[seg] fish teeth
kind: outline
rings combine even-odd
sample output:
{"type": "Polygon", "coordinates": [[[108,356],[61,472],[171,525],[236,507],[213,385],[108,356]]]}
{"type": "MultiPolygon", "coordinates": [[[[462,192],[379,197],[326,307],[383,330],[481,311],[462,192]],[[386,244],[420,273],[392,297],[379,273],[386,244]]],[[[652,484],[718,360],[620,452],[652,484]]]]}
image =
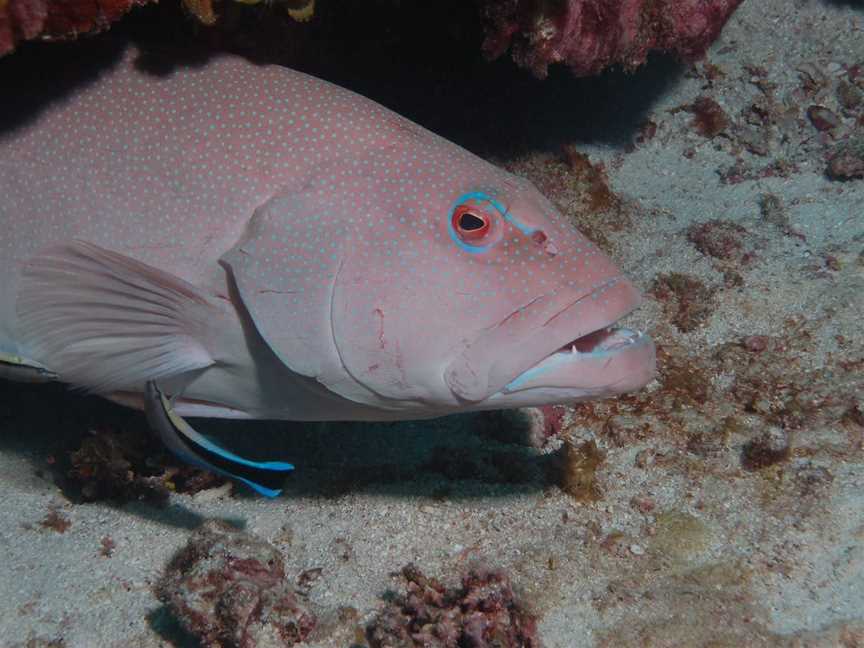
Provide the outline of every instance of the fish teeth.
{"type": "Polygon", "coordinates": [[[579,352],[578,351],[575,344],[574,343],[571,347],[570,352],[571,350],[571,354],[578,355],[579,352]]]}

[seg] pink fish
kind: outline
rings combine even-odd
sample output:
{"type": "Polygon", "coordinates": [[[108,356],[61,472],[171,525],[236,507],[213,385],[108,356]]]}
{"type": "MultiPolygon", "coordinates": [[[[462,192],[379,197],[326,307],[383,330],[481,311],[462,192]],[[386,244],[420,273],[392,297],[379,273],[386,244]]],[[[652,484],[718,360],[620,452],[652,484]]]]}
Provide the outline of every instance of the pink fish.
{"type": "Polygon", "coordinates": [[[640,303],[640,295],[603,252],[579,233],[527,180],[509,174],[368,99],[315,78],[277,66],[260,66],[226,55],[158,77],[137,69],[131,51],[113,68],[18,127],[0,131],[0,375],[20,380],[59,380],[144,410],[169,444],[186,457],[208,465],[243,460],[197,436],[179,416],[323,420],[391,420],[433,417],[456,412],[559,403],[610,396],[645,386],[654,373],[654,347],[647,335],[613,326],[640,303]]]}

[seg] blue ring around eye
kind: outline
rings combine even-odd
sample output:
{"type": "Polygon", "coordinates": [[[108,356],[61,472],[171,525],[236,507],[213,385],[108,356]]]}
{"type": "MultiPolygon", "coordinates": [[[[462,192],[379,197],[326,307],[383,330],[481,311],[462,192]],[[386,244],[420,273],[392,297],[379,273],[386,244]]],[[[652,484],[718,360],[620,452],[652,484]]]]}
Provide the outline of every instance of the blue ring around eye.
{"type": "Polygon", "coordinates": [[[482,253],[488,251],[498,242],[496,241],[483,246],[471,245],[460,239],[453,226],[453,216],[457,208],[464,204],[467,200],[475,200],[489,203],[499,212],[504,220],[510,223],[517,228],[524,234],[528,236],[532,235],[537,230],[521,223],[497,200],[482,191],[471,191],[460,196],[453,204],[448,214],[447,225],[451,238],[455,244],[463,250],[470,253],[482,253]]]}

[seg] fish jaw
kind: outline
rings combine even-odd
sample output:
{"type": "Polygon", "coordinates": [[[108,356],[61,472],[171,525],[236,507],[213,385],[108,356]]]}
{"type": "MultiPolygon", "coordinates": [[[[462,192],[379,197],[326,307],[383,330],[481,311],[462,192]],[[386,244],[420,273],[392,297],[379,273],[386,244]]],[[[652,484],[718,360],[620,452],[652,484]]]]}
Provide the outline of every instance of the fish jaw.
{"type": "Polygon", "coordinates": [[[645,333],[624,328],[611,327],[586,336],[582,342],[560,349],[515,378],[486,402],[495,407],[538,406],[552,403],[571,402],[610,397],[641,389],[653,379],[655,372],[656,354],[653,340],[645,333]]]}
{"type": "Polygon", "coordinates": [[[642,303],[641,295],[630,282],[619,276],[612,276],[579,293],[560,294],[553,298],[537,299],[520,311],[519,317],[509,318],[493,329],[485,331],[449,364],[443,376],[456,399],[477,404],[491,399],[504,408],[508,400],[518,403],[539,398],[541,393],[547,393],[546,399],[535,404],[548,404],[616,394],[643,387],[653,376],[655,363],[653,343],[647,335],[634,332],[611,332],[610,328],[642,303]]]}

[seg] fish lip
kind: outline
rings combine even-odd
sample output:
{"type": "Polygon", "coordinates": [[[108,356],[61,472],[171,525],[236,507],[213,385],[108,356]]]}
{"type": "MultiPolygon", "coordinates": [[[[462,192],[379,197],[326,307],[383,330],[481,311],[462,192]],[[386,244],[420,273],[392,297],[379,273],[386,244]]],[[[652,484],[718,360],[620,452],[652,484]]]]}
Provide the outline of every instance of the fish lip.
{"type": "Polygon", "coordinates": [[[617,321],[580,337],[557,349],[534,365],[516,376],[495,395],[505,395],[527,390],[546,388],[565,389],[569,388],[584,390],[586,397],[599,392],[616,393],[637,389],[650,381],[654,371],[654,342],[645,331],[617,326],[617,321]],[[596,369],[601,365],[604,369],[614,362],[626,362],[630,360],[642,360],[622,376],[608,382],[600,382],[587,386],[591,381],[589,376],[581,376],[577,373],[581,368],[596,369]],[[590,344],[588,351],[583,348],[590,344]]]}

